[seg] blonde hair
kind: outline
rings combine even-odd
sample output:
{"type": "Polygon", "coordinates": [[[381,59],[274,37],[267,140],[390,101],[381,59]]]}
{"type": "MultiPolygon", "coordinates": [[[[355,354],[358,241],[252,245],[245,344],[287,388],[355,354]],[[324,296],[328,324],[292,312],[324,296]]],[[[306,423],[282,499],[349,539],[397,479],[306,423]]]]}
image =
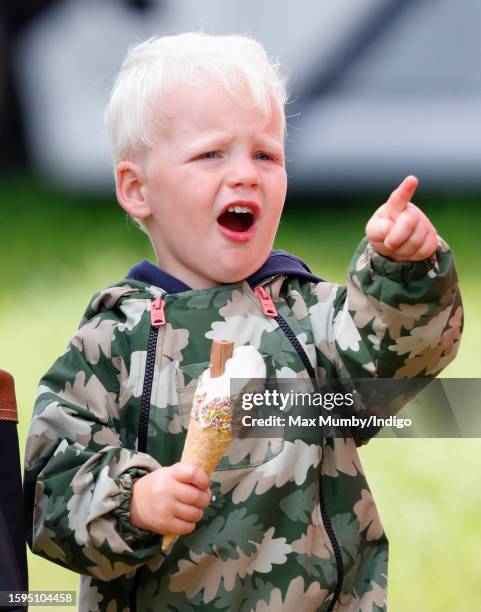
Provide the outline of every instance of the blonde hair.
{"type": "Polygon", "coordinates": [[[190,32],[173,36],[153,37],[130,48],[123,62],[113,88],[105,114],[105,122],[109,137],[114,166],[123,160],[132,160],[138,151],[156,146],[155,138],[159,130],[168,124],[165,103],[165,96],[168,88],[177,83],[184,83],[199,87],[206,76],[214,77],[240,105],[258,108],[268,120],[271,114],[270,97],[278,104],[282,119],[282,128],[285,132],[286,80],[281,74],[277,63],[271,63],[262,45],[251,38],[236,35],[224,36],[190,32]],[[246,84],[248,93],[247,100],[244,92],[246,84]]]}

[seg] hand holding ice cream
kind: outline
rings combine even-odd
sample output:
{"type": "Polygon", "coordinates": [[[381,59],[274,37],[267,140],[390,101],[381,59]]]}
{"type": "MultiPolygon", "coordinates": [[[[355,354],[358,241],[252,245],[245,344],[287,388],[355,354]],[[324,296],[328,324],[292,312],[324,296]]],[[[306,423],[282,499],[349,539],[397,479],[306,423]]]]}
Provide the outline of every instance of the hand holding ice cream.
{"type": "MultiPolygon", "coordinates": [[[[266,371],[264,362],[258,351],[252,346],[239,347],[233,350],[233,341],[214,341],[211,354],[211,366],[200,377],[193,402],[190,422],[181,461],[192,464],[202,469],[209,477],[232,442],[232,418],[231,379],[247,380],[261,378],[265,379],[266,371]]],[[[162,548],[165,552],[174,540],[174,534],[164,536],[162,548]]]]}
{"type": "Polygon", "coordinates": [[[194,465],[179,462],[173,465],[160,468],[136,480],[133,485],[130,512],[130,521],[133,526],[142,529],[161,534],[174,533],[178,535],[191,533],[195,528],[195,524],[203,517],[203,509],[209,505],[211,498],[209,487],[209,479],[205,471],[194,465]]]}

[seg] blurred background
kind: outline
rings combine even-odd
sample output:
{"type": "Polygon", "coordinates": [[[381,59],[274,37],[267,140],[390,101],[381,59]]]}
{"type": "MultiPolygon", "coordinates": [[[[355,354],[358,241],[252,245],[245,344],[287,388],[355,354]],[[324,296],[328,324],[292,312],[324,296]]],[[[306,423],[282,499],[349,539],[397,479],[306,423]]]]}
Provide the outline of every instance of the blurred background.
{"type": "MultiPolygon", "coordinates": [[[[154,260],[148,239],[129,222],[116,204],[109,155],[102,119],[112,82],[129,45],[152,35],[202,29],[211,33],[242,33],[256,37],[289,74],[288,145],[289,195],[275,246],[299,254],[321,277],[342,283],[349,260],[369,217],[407,173],[417,174],[421,182],[415,199],[455,251],[466,310],[465,334],[458,358],[442,375],[466,378],[480,377],[481,307],[479,278],[481,214],[481,70],[481,3],[477,0],[323,0],[241,0],[101,0],[26,0],[0,3],[0,190],[2,217],[0,307],[0,366],[15,375],[23,447],[38,380],[68,343],[92,294],[122,277],[133,263],[145,257],[154,260]]],[[[478,611],[481,598],[481,489],[480,485],[481,441],[477,439],[378,439],[361,449],[362,459],[391,544],[389,603],[391,611],[478,611]]],[[[78,576],[30,554],[30,589],[77,589],[78,576]]]]}

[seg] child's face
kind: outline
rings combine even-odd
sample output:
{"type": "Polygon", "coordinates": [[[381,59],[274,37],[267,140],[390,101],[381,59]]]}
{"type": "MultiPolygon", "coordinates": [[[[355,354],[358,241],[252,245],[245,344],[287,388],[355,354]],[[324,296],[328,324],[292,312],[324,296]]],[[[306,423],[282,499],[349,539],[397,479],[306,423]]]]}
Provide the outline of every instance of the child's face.
{"type": "Polygon", "coordinates": [[[283,137],[280,111],[272,99],[272,115],[267,125],[258,110],[244,108],[235,102],[220,85],[212,81],[209,85],[196,88],[181,86],[170,92],[168,98],[170,119],[167,134],[162,136],[158,145],[148,153],[142,166],[144,174],[143,194],[150,214],[145,221],[157,254],[159,266],[195,289],[207,288],[219,283],[237,282],[252,274],[265,262],[272,246],[285,199],[287,182],[284,161],[283,137]],[[234,206],[238,212],[228,212],[234,206]]]}

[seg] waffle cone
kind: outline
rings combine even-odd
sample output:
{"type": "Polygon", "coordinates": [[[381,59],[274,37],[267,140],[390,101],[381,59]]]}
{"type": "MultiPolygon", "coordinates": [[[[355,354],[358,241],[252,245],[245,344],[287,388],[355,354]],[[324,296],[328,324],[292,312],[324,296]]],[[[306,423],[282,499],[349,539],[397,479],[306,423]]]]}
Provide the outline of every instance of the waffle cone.
{"type": "MultiPolygon", "coordinates": [[[[207,474],[209,478],[232,441],[232,432],[210,427],[203,428],[195,418],[191,418],[180,462],[190,463],[201,467],[207,474]]],[[[225,363],[232,355],[234,345],[232,341],[224,340],[219,341],[214,340],[211,347],[210,370],[212,378],[223,375],[225,363]]],[[[167,551],[174,540],[177,536],[170,534],[165,534],[162,541],[162,551],[167,551]]]]}
{"type": "Polygon", "coordinates": [[[196,419],[191,419],[182,455],[181,461],[194,464],[202,468],[210,476],[230,444],[232,439],[232,432],[217,429],[213,427],[202,428],[196,419]]]}
{"type": "MultiPolygon", "coordinates": [[[[202,428],[196,419],[191,419],[189,426],[183,451],[181,461],[186,463],[190,463],[202,468],[207,474],[210,477],[222,457],[231,444],[232,438],[232,431],[219,430],[213,427],[202,428]]],[[[166,534],[163,539],[162,544],[162,551],[167,551],[176,536],[171,534],[166,534]]]]}

